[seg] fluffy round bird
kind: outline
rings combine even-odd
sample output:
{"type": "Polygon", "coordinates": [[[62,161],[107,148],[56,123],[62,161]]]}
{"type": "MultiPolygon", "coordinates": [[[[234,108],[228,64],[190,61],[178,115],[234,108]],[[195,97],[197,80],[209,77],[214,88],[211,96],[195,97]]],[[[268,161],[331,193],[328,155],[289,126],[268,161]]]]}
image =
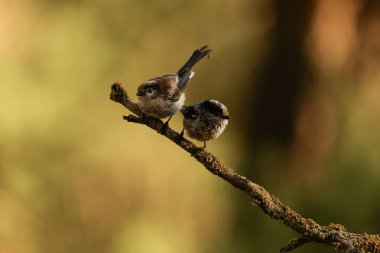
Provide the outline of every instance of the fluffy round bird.
{"type": "Polygon", "coordinates": [[[199,49],[195,50],[183,67],[176,73],[168,74],[153,78],[141,84],[138,88],[137,94],[138,98],[138,104],[140,108],[145,115],[161,119],[163,118],[170,117],[164,124],[163,130],[167,128],[171,117],[183,107],[185,100],[185,95],[184,91],[194,74],[191,70],[195,65],[197,63],[211,52],[211,50],[208,46],[204,46],[199,49]]]}
{"type": "Polygon", "coordinates": [[[185,106],[180,110],[184,116],[183,123],[184,128],[180,135],[183,136],[185,129],[187,134],[191,138],[204,142],[202,149],[206,149],[206,141],[218,138],[223,132],[228,124],[229,119],[230,119],[228,111],[225,105],[216,100],[204,100],[190,106],[185,106]]]}

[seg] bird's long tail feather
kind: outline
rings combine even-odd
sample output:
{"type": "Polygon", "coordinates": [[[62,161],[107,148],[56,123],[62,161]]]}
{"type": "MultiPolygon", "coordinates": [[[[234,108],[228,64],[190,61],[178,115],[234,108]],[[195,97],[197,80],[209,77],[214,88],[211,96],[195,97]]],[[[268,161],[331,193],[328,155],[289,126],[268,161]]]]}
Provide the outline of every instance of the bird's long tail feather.
{"type": "Polygon", "coordinates": [[[185,64],[180,69],[177,73],[180,78],[181,78],[187,74],[194,66],[197,63],[206,56],[210,54],[211,50],[207,45],[206,45],[201,48],[196,50],[195,50],[191,56],[185,64]]]}

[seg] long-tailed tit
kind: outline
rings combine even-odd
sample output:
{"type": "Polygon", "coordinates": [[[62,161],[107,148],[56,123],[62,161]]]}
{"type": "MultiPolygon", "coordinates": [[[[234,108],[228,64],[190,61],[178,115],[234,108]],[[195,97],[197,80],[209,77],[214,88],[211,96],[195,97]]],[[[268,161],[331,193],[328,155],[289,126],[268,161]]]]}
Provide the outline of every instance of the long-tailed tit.
{"type": "Polygon", "coordinates": [[[226,127],[228,123],[230,117],[227,108],[223,104],[216,100],[204,100],[190,106],[185,106],[180,110],[184,116],[183,123],[184,130],[180,133],[182,138],[185,129],[188,136],[199,141],[203,141],[205,145],[201,148],[206,149],[206,141],[218,138],[222,134],[226,127]]]}
{"type": "Polygon", "coordinates": [[[164,126],[163,131],[168,127],[168,123],[173,115],[181,109],[184,104],[185,98],[184,91],[190,80],[194,76],[194,72],[190,70],[194,67],[194,65],[211,52],[211,49],[204,45],[202,48],[195,50],[189,59],[177,73],[168,74],[153,78],[141,84],[138,88],[137,94],[138,98],[138,104],[140,108],[145,115],[151,116],[159,119],[169,117],[164,126]]]}

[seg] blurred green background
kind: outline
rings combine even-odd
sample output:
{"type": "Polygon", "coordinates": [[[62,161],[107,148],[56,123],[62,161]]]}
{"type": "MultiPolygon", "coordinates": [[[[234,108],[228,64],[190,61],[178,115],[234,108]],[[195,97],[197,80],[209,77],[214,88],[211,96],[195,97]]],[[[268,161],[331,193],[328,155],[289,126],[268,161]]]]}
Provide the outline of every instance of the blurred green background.
{"type": "MultiPolygon", "coordinates": [[[[315,0],[311,1],[255,0],[176,0],[147,0],[111,1],[69,0],[65,1],[33,0],[2,0],[0,4],[0,247],[0,253],[73,252],[205,252],[276,252],[297,234],[283,225],[268,218],[257,208],[249,208],[250,198],[208,172],[190,156],[175,145],[146,127],[124,122],[121,116],[129,113],[121,106],[109,100],[110,86],[114,81],[121,81],[134,99],[137,86],[145,80],[166,73],[175,72],[187,59],[193,50],[207,43],[215,51],[195,67],[196,74],[187,90],[187,104],[206,98],[218,99],[228,106],[232,118],[226,132],[218,139],[208,143],[208,149],[241,174],[262,185],[303,216],[312,218],[321,224],[342,223],[352,232],[380,233],[380,189],[380,5],[378,0],[315,0]]],[[[309,244],[296,252],[334,252],[323,245],[309,244]]],[[[181,131],[181,115],[176,115],[171,122],[171,128],[181,131]]]]}

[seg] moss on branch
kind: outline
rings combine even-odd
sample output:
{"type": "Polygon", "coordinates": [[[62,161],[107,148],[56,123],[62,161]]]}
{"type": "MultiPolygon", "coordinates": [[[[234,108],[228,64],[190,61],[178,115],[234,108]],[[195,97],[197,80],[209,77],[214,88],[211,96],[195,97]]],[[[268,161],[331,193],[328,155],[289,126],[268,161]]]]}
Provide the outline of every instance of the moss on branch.
{"type": "Polygon", "coordinates": [[[237,173],[215,156],[205,150],[201,150],[193,143],[185,138],[179,139],[180,134],[169,128],[163,133],[160,131],[164,123],[159,119],[148,117],[142,117],[143,115],[137,104],[130,99],[126,91],[120,83],[114,83],[111,88],[110,99],[121,104],[134,114],[122,117],[129,122],[143,124],[163,135],[190,154],[208,170],[215,175],[223,179],[237,188],[247,193],[253,199],[253,203],[261,208],[264,213],[274,219],[286,225],[294,231],[298,233],[300,237],[289,241],[288,245],[282,248],[280,252],[289,252],[299,247],[308,242],[322,243],[334,247],[336,251],[340,252],[345,251],[352,253],[361,253],[363,252],[380,253],[380,236],[376,234],[375,235],[350,233],[341,224],[331,224],[327,226],[320,225],[310,218],[305,218],[300,215],[285,205],[261,186],[251,181],[237,173]]]}

